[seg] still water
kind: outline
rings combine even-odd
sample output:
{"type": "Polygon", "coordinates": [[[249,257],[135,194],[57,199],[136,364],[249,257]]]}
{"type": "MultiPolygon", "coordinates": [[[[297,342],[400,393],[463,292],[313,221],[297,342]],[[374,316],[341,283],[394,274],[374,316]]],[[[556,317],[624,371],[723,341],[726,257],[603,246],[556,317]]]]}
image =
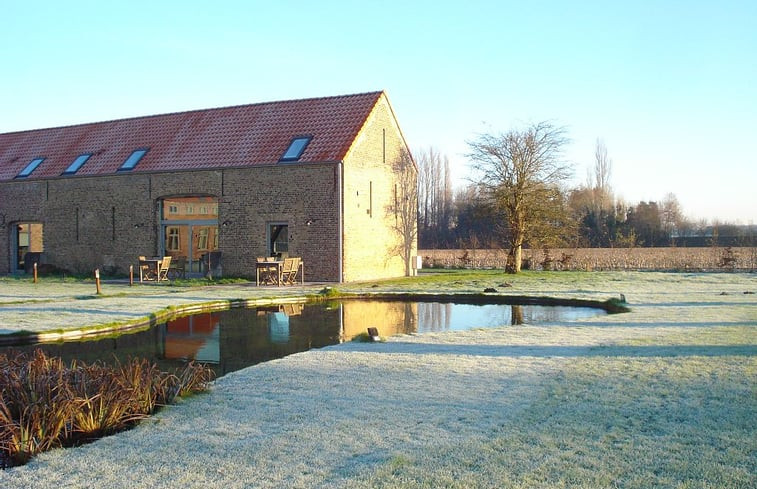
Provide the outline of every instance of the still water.
{"type": "MultiPolygon", "coordinates": [[[[238,308],[177,318],[144,331],[104,339],[11,347],[15,350],[31,351],[39,347],[49,354],[62,357],[67,361],[75,359],[87,362],[98,360],[109,361],[140,357],[151,359],[165,370],[181,367],[188,359],[206,363],[213,368],[218,376],[255,364],[299,352],[348,341],[365,332],[368,327],[377,327],[381,336],[401,334],[455,331],[526,323],[531,324],[572,320],[604,314],[601,309],[574,307],[522,305],[479,305],[448,303],[357,300],[346,300],[316,304],[289,304],[252,308],[238,308]]],[[[10,347],[3,347],[1,353],[10,347]]]]}

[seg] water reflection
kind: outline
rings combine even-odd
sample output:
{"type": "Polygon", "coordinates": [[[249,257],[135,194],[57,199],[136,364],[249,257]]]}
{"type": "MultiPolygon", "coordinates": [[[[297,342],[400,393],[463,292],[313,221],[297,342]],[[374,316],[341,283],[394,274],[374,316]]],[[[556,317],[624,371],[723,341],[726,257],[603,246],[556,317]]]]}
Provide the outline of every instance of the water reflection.
{"type": "Polygon", "coordinates": [[[510,325],[545,323],[563,321],[595,316],[605,312],[591,308],[559,306],[509,305],[492,304],[484,305],[441,303],[429,303],[417,303],[418,319],[418,324],[415,332],[424,333],[446,331],[456,331],[510,325]]]}
{"type": "Polygon", "coordinates": [[[67,361],[74,359],[90,362],[101,360],[110,362],[116,359],[123,362],[131,357],[147,357],[166,370],[178,367],[190,359],[210,364],[219,376],[255,364],[299,352],[347,341],[366,332],[368,327],[377,327],[382,337],[400,334],[452,331],[529,323],[566,321],[605,313],[597,309],[547,306],[482,305],[388,301],[347,300],[320,304],[287,304],[247,309],[241,308],[181,317],[141,332],[106,339],[14,347],[28,351],[40,347],[49,354],[63,357],[67,361]]]}

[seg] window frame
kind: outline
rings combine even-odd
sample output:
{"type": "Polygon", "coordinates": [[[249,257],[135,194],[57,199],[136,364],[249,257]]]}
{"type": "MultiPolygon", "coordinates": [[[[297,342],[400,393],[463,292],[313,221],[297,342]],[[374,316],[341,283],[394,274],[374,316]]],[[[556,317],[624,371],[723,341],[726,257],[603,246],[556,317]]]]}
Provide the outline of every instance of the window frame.
{"type": "Polygon", "coordinates": [[[74,159],[74,160],[66,169],[61,175],[72,175],[77,173],[81,168],[91,157],[94,153],[82,153],[74,159]]]}
{"type": "Polygon", "coordinates": [[[267,250],[268,256],[275,256],[282,253],[289,253],[289,225],[288,221],[272,221],[267,223],[266,230],[267,250]],[[280,241],[278,240],[284,227],[286,230],[286,241],[280,241]],[[286,250],[280,250],[276,248],[276,243],[286,244],[286,250]],[[274,232],[276,227],[281,228],[278,233],[274,232]]]}
{"type": "Polygon", "coordinates": [[[13,178],[26,178],[34,172],[41,164],[47,157],[35,157],[13,178]]]}
{"type": "Polygon", "coordinates": [[[165,242],[166,247],[166,251],[181,252],[181,234],[179,226],[165,226],[166,237],[165,242]],[[175,244],[175,247],[169,246],[169,244],[175,244]],[[175,243],[171,242],[175,240],[175,243]]]}
{"type": "Polygon", "coordinates": [[[209,251],[208,244],[209,242],[210,230],[208,226],[201,226],[197,231],[197,247],[198,251],[209,251]]]}
{"type": "Polygon", "coordinates": [[[149,151],[149,148],[138,148],[133,151],[124,161],[117,171],[119,172],[132,171],[139,163],[149,151]]]}
{"type": "Polygon", "coordinates": [[[302,136],[297,136],[291,139],[289,144],[278,162],[295,162],[299,160],[313,138],[313,135],[300,135],[302,136]],[[296,144],[300,144],[301,146],[296,146],[296,144]]]}

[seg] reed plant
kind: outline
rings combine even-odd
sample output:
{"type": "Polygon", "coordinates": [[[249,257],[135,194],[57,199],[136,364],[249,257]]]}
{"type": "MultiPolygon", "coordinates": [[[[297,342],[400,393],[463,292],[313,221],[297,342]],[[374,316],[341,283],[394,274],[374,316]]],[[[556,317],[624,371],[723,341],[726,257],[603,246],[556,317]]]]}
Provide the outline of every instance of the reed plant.
{"type": "Polygon", "coordinates": [[[78,445],[131,427],[163,406],[174,402],[175,398],[205,390],[214,377],[212,369],[200,364],[190,363],[180,372],[163,372],[154,364],[144,359],[131,359],[127,363],[111,366],[100,363],[88,364],[74,361],[68,366],[58,357],[49,357],[39,349],[30,355],[19,353],[0,354],[0,467],[24,464],[36,454],[53,448],[78,445]]]}

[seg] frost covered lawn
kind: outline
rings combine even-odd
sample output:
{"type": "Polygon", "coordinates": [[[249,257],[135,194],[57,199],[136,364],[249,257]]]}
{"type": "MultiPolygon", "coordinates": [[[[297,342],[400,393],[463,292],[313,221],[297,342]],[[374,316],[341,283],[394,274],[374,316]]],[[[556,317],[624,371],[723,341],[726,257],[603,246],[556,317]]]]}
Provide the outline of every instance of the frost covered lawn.
{"type": "MultiPolygon", "coordinates": [[[[350,343],[302,353],[239,371],[218,380],[210,392],[171,407],[132,430],[79,448],[47,452],[26,466],[0,472],[0,488],[118,487],[341,487],[488,487],[757,488],[757,298],[757,274],[578,273],[531,273],[514,277],[494,272],[449,272],[410,279],[342,286],[343,291],[471,292],[494,286],[500,293],[607,299],[624,293],[633,312],[561,324],[510,326],[497,329],[388,338],[386,343],[350,343]]],[[[78,301],[64,296],[50,298],[61,307],[98,309],[108,318],[121,312],[140,313],[159,303],[256,296],[261,289],[239,285],[207,289],[144,291],[148,294],[78,301]]],[[[45,320],[44,303],[14,302],[8,282],[0,282],[0,329],[17,313],[9,309],[30,306],[45,320]]],[[[317,290],[312,286],[292,293],[317,290]]]]}

